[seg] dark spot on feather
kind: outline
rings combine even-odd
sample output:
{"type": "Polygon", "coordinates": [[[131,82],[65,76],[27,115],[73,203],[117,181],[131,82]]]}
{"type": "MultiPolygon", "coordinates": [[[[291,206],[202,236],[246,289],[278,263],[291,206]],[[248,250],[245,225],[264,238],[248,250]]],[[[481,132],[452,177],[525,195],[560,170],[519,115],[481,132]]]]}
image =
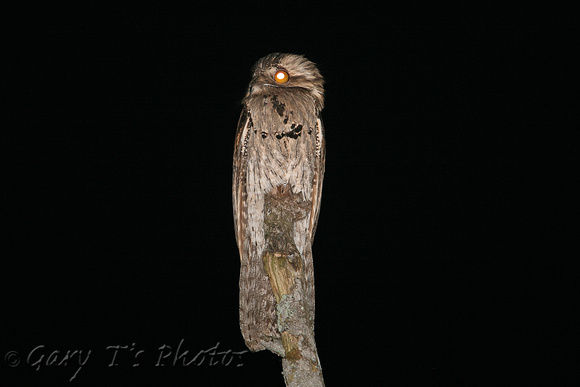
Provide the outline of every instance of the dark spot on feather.
{"type": "Polygon", "coordinates": [[[297,127],[294,123],[291,127],[293,130],[290,132],[286,133],[286,136],[294,139],[298,138],[301,134],[301,133],[303,126],[301,125],[297,125],[297,127]]]}
{"type": "Polygon", "coordinates": [[[262,138],[266,138],[268,134],[269,133],[267,133],[263,131],[261,133],[262,138]]]}
{"type": "Polygon", "coordinates": [[[271,98],[272,104],[274,109],[276,110],[280,117],[282,117],[284,113],[285,109],[285,105],[283,102],[279,102],[276,95],[273,95],[271,98]]]}
{"type": "Polygon", "coordinates": [[[255,128],[254,127],[253,121],[251,116],[248,111],[248,128],[250,129],[254,128],[254,132],[255,133],[257,133],[257,128],[255,128]]]}
{"type": "Polygon", "coordinates": [[[276,133],[276,138],[278,139],[282,139],[280,138],[284,137],[284,133],[276,133]]]}

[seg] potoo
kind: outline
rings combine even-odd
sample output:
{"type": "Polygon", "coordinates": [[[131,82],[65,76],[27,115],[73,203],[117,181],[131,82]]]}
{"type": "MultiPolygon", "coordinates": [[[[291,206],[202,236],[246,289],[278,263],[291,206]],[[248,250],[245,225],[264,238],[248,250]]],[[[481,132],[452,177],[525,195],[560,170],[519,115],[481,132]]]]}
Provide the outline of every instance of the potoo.
{"type": "Polygon", "coordinates": [[[312,247],[320,206],[325,160],[325,140],[320,114],[324,104],[323,78],[314,64],[302,56],[283,53],[274,53],[260,59],[253,67],[253,75],[246,94],[242,102],[243,108],[237,129],[233,165],[233,208],[236,238],[241,260],[240,286],[240,327],[247,346],[252,352],[275,346],[280,336],[277,326],[276,301],[262,259],[262,254],[271,247],[277,237],[269,235],[267,226],[267,200],[294,200],[300,210],[293,215],[290,247],[295,250],[304,268],[304,291],[308,314],[312,322],[314,318],[314,276],[312,247]]]}

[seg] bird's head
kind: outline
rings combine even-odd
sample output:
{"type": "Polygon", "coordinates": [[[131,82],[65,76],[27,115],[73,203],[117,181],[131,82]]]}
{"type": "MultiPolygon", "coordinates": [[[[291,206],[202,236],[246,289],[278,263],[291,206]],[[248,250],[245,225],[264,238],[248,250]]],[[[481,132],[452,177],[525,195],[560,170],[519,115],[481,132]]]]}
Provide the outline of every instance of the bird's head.
{"type": "Polygon", "coordinates": [[[299,93],[309,95],[313,100],[318,110],[321,111],[324,104],[324,80],[315,64],[304,57],[300,55],[281,53],[273,53],[262,58],[257,61],[253,68],[253,76],[244,100],[256,96],[262,96],[276,94],[283,94],[287,92],[298,91],[299,93]]]}

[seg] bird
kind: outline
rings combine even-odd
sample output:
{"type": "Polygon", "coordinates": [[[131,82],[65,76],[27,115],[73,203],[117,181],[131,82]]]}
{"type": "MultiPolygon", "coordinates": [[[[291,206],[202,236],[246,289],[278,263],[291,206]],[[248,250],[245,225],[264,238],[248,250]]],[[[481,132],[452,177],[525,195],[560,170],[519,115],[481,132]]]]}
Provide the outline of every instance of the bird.
{"type": "Polygon", "coordinates": [[[276,300],[261,258],[268,242],[264,229],[264,206],[268,196],[281,197],[288,195],[298,198],[304,206],[305,212],[294,220],[293,242],[304,264],[305,292],[308,312],[313,324],[314,318],[314,273],[312,246],[319,215],[326,156],[324,130],[321,115],[324,104],[324,80],[315,64],[301,55],[285,53],[272,53],[258,60],[252,69],[252,77],[242,103],[242,110],[238,123],[234,147],[232,193],[235,234],[241,263],[239,285],[240,294],[239,307],[240,328],[247,347],[252,351],[279,349],[280,333],[277,325],[276,300]]]}

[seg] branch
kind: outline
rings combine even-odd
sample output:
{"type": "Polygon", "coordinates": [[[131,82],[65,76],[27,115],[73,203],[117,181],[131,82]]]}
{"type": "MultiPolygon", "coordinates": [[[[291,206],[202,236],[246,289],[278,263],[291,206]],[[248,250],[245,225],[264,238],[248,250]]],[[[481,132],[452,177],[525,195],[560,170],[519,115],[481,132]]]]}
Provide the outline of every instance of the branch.
{"type": "Polygon", "coordinates": [[[265,229],[266,247],[262,256],[263,263],[269,278],[277,304],[278,329],[280,332],[285,354],[283,360],[283,370],[286,386],[324,386],[321,368],[314,338],[314,316],[309,315],[309,301],[306,296],[305,267],[304,257],[299,252],[294,242],[294,222],[306,218],[311,208],[311,203],[302,199],[301,194],[293,194],[291,188],[285,186],[276,188],[273,193],[266,195],[264,208],[265,216],[265,229]]]}

